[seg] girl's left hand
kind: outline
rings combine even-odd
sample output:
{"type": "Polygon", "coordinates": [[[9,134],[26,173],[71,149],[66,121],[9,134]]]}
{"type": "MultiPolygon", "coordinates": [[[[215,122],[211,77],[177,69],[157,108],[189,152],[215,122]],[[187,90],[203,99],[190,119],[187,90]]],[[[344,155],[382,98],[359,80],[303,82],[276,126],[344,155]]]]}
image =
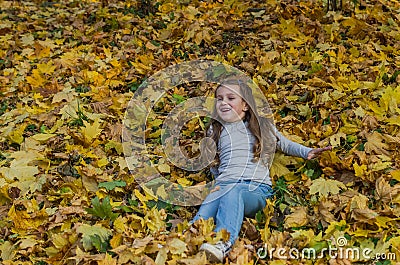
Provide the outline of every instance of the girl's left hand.
{"type": "Polygon", "coordinates": [[[317,157],[323,152],[328,150],[332,150],[332,146],[328,146],[326,147],[320,148],[316,148],[310,151],[307,156],[307,160],[308,158],[309,160],[317,157]]]}

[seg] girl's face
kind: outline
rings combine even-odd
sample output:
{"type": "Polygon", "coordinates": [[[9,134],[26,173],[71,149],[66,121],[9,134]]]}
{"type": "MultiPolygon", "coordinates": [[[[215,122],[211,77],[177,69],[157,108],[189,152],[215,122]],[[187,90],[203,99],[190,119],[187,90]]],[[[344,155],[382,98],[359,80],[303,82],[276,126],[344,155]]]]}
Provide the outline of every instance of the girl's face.
{"type": "Polygon", "coordinates": [[[222,120],[226,122],[234,122],[242,120],[245,116],[248,107],[246,103],[240,95],[240,87],[237,85],[230,85],[226,86],[222,85],[217,88],[216,94],[216,100],[217,98],[216,107],[217,113],[222,120]]]}

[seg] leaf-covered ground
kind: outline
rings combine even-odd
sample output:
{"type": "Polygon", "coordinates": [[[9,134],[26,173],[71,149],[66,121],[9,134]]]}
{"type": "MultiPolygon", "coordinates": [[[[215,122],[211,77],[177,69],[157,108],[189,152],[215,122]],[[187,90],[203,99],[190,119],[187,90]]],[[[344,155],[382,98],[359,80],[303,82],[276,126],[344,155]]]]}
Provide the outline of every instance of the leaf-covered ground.
{"type": "MultiPolygon", "coordinates": [[[[331,145],[335,148],[314,162],[277,154],[272,169],[276,196],[255,218],[246,220],[240,238],[226,260],[226,264],[348,264],[354,263],[397,264],[400,260],[400,183],[400,85],[400,4],[395,0],[362,1],[355,6],[345,0],[342,12],[326,12],[321,1],[190,1],[53,1],[29,1],[0,1],[0,236],[0,264],[207,264],[205,257],[196,252],[203,241],[214,242],[225,235],[212,233],[212,222],[201,222],[183,232],[197,208],[171,205],[155,199],[140,187],[126,165],[121,144],[121,131],[125,108],[139,85],[152,74],[175,63],[197,59],[210,59],[230,64],[244,71],[259,84],[273,109],[278,128],[291,139],[312,147],[331,145]],[[370,260],[322,255],[314,259],[280,259],[276,254],[265,258],[256,256],[259,247],[294,249],[314,248],[318,255],[326,247],[338,247],[338,238],[347,240],[346,247],[362,250],[369,248],[373,254],[393,254],[385,260],[370,260]]],[[[158,157],[159,168],[170,180],[185,186],[205,181],[207,172],[189,173],[169,167],[157,148],[163,114],[187,97],[208,93],[199,89],[177,88],[159,104],[159,117],[150,123],[153,129],[149,136],[148,144],[158,157]]],[[[189,151],[202,126],[201,120],[187,124],[183,133],[187,140],[182,143],[189,151]]]]}

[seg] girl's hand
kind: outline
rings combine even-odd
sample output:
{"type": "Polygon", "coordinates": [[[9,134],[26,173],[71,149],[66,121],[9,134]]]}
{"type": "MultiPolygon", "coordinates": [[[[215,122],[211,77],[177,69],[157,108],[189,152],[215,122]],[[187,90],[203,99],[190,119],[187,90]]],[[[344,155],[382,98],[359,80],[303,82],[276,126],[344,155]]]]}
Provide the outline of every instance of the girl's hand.
{"type": "Polygon", "coordinates": [[[307,158],[309,160],[317,157],[323,152],[328,150],[332,150],[332,146],[326,146],[328,147],[320,148],[315,148],[308,153],[307,158]]]}

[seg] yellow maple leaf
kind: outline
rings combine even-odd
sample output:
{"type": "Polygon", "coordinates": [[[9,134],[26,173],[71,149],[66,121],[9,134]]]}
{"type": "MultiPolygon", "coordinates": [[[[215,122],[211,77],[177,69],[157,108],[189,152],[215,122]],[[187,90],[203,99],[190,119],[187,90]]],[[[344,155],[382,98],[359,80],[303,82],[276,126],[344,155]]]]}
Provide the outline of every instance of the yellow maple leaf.
{"type": "Polygon", "coordinates": [[[49,60],[47,63],[37,64],[37,69],[38,69],[40,73],[45,74],[51,75],[55,70],[56,68],[57,67],[53,65],[53,61],[49,60]]]}
{"type": "Polygon", "coordinates": [[[155,232],[160,230],[161,228],[165,226],[165,222],[162,220],[164,220],[166,216],[162,214],[161,213],[163,209],[159,211],[156,207],[154,207],[150,210],[148,210],[144,218],[146,226],[151,232],[155,232]]]}
{"type": "Polygon", "coordinates": [[[279,176],[278,177],[286,175],[290,173],[289,169],[286,167],[287,165],[292,164],[296,161],[294,157],[286,156],[283,153],[277,152],[274,156],[273,162],[270,169],[271,175],[271,177],[275,176],[279,176]]]}
{"type": "Polygon", "coordinates": [[[191,181],[186,178],[178,178],[177,180],[178,184],[182,185],[183,187],[187,187],[192,185],[192,181],[191,181]]]}
{"type": "Polygon", "coordinates": [[[114,224],[113,226],[115,230],[119,233],[123,233],[127,228],[126,222],[127,224],[127,218],[119,216],[118,216],[116,220],[115,218],[114,224]]]}
{"type": "Polygon", "coordinates": [[[103,51],[107,58],[107,59],[111,59],[112,57],[112,53],[109,51],[111,50],[103,46],[103,51]]]}
{"type": "Polygon", "coordinates": [[[32,75],[26,77],[27,82],[35,88],[40,87],[46,82],[46,79],[43,78],[39,70],[37,69],[33,69],[32,71],[32,75]]]}
{"type": "Polygon", "coordinates": [[[106,255],[103,260],[100,260],[96,263],[99,265],[117,265],[117,260],[113,258],[110,254],[106,253],[106,255]]]}
{"type": "Polygon", "coordinates": [[[400,181],[400,169],[396,170],[394,170],[390,172],[390,174],[392,177],[394,179],[398,181],[400,181]]]}
{"type": "Polygon", "coordinates": [[[359,165],[356,163],[354,163],[353,166],[355,172],[355,176],[362,178],[364,178],[366,173],[367,173],[367,166],[365,165],[359,165]]]}
{"type": "Polygon", "coordinates": [[[338,194],[341,188],[342,189],[346,189],[346,187],[342,182],[335,180],[319,178],[314,180],[313,180],[311,185],[310,188],[310,194],[315,194],[317,193],[323,196],[328,196],[329,193],[333,195],[338,194]]]}
{"type": "Polygon", "coordinates": [[[375,101],[371,101],[370,100],[366,101],[368,106],[374,113],[375,114],[379,116],[383,116],[386,112],[385,113],[385,108],[381,106],[377,103],[375,101]]]}
{"type": "Polygon", "coordinates": [[[396,237],[392,237],[388,242],[392,245],[392,249],[396,250],[396,251],[399,255],[400,251],[400,236],[394,236],[396,237]]]}
{"type": "Polygon", "coordinates": [[[80,56],[81,52],[76,50],[72,50],[67,52],[66,52],[61,55],[60,56],[59,60],[62,66],[65,67],[69,67],[74,65],[77,61],[80,56]]]}
{"type": "Polygon", "coordinates": [[[299,105],[297,106],[299,110],[299,115],[306,117],[310,116],[312,113],[311,109],[308,104],[308,103],[305,105],[299,105]]]}
{"type": "Polygon", "coordinates": [[[114,249],[120,246],[122,242],[122,234],[118,234],[120,233],[116,234],[115,234],[110,241],[110,246],[114,249]]]}
{"type": "Polygon", "coordinates": [[[101,120],[96,118],[92,125],[88,122],[84,120],[83,119],[83,123],[85,127],[81,127],[81,132],[83,135],[86,143],[90,144],[102,131],[101,127],[100,129],[101,124],[101,120]]]}
{"type": "Polygon", "coordinates": [[[20,179],[24,178],[31,176],[33,176],[39,172],[37,167],[35,166],[12,166],[9,168],[0,168],[0,173],[2,173],[5,178],[5,179],[12,180],[15,178],[20,179]]]}
{"type": "Polygon", "coordinates": [[[97,165],[100,169],[101,168],[107,165],[108,163],[109,165],[109,162],[107,158],[105,157],[102,158],[97,161],[97,165]]]}
{"type": "Polygon", "coordinates": [[[69,244],[68,238],[65,237],[64,233],[60,233],[58,234],[54,234],[51,239],[51,241],[57,249],[61,249],[69,244]]]}
{"type": "Polygon", "coordinates": [[[395,89],[389,86],[382,92],[382,94],[378,104],[376,101],[365,100],[368,106],[376,115],[381,116],[399,113],[399,110],[398,105],[400,102],[400,88],[398,87],[395,89]]]}
{"type": "Polygon", "coordinates": [[[352,231],[348,231],[349,234],[353,236],[360,237],[368,237],[368,235],[373,231],[369,230],[366,230],[358,228],[356,229],[358,230],[352,231]]]}
{"type": "Polygon", "coordinates": [[[376,217],[376,221],[375,223],[381,228],[388,228],[396,223],[398,222],[399,218],[395,218],[384,216],[378,216],[376,217]]]}
{"type": "Polygon", "coordinates": [[[141,192],[137,189],[135,189],[134,192],[135,197],[141,202],[143,203],[143,206],[145,206],[147,201],[152,200],[150,199],[154,199],[150,196],[146,196],[140,193],[141,192]]]}
{"type": "Polygon", "coordinates": [[[380,105],[383,106],[385,111],[393,114],[398,113],[400,112],[400,108],[399,110],[398,105],[400,102],[400,86],[395,89],[390,86],[388,86],[384,91],[380,99],[380,105]]]}
{"type": "Polygon", "coordinates": [[[21,39],[21,44],[22,42],[23,46],[32,46],[34,43],[35,38],[34,37],[32,34],[26,34],[22,35],[20,39],[21,39]]]}
{"type": "Polygon", "coordinates": [[[385,123],[386,121],[387,123],[395,125],[400,126],[400,117],[396,115],[394,116],[393,116],[389,118],[385,119],[385,123]]]}
{"type": "Polygon", "coordinates": [[[8,137],[13,143],[21,144],[24,140],[23,133],[24,135],[25,128],[28,126],[25,124],[23,124],[19,126],[9,133],[8,137]]]}
{"type": "Polygon", "coordinates": [[[40,210],[39,209],[38,205],[35,200],[30,201],[32,204],[32,209],[23,210],[17,210],[14,204],[11,208],[8,213],[8,217],[12,220],[14,224],[13,231],[20,233],[24,233],[28,230],[37,229],[48,217],[44,208],[40,210]]]}
{"type": "Polygon", "coordinates": [[[383,236],[376,244],[375,248],[374,249],[373,254],[377,254],[379,255],[381,253],[390,253],[389,250],[389,249],[391,246],[391,242],[386,240],[383,236]]]}
{"type": "Polygon", "coordinates": [[[347,227],[347,224],[345,220],[342,220],[339,222],[334,221],[330,223],[325,231],[325,238],[329,238],[334,232],[339,230],[343,227],[347,227]]]}
{"type": "Polygon", "coordinates": [[[392,163],[393,162],[383,162],[382,160],[378,160],[377,162],[372,164],[372,165],[369,166],[369,169],[371,169],[371,172],[374,172],[383,170],[391,167],[392,163]]]}
{"type": "MultiPolygon", "coordinates": [[[[12,186],[17,187],[21,190],[21,194],[26,194],[29,190],[33,192],[36,190],[40,190],[42,185],[47,181],[45,176],[36,177],[35,175],[39,173],[38,166],[29,165],[32,161],[42,159],[38,153],[34,152],[19,151],[13,153],[10,157],[15,159],[11,162],[9,167],[0,167],[0,175],[2,175],[5,181],[9,183],[12,186]]],[[[2,186],[6,185],[4,182],[2,186]]]]}
{"type": "Polygon", "coordinates": [[[50,47],[46,47],[42,45],[40,45],[44,43],[35,42],[34,45],[36,58],[39,59],[47,57],[49,57],[51,53],[51,51],[50,47]]]}
{"type": "Polygon", "coordinates": [[[151,67],[150,66],[146,66],[146,65],[139,62],[131,62],[131,63],[135,69],[139,73],[144,75],[148,73],[147,72],[151,70],[151,67]]]}

